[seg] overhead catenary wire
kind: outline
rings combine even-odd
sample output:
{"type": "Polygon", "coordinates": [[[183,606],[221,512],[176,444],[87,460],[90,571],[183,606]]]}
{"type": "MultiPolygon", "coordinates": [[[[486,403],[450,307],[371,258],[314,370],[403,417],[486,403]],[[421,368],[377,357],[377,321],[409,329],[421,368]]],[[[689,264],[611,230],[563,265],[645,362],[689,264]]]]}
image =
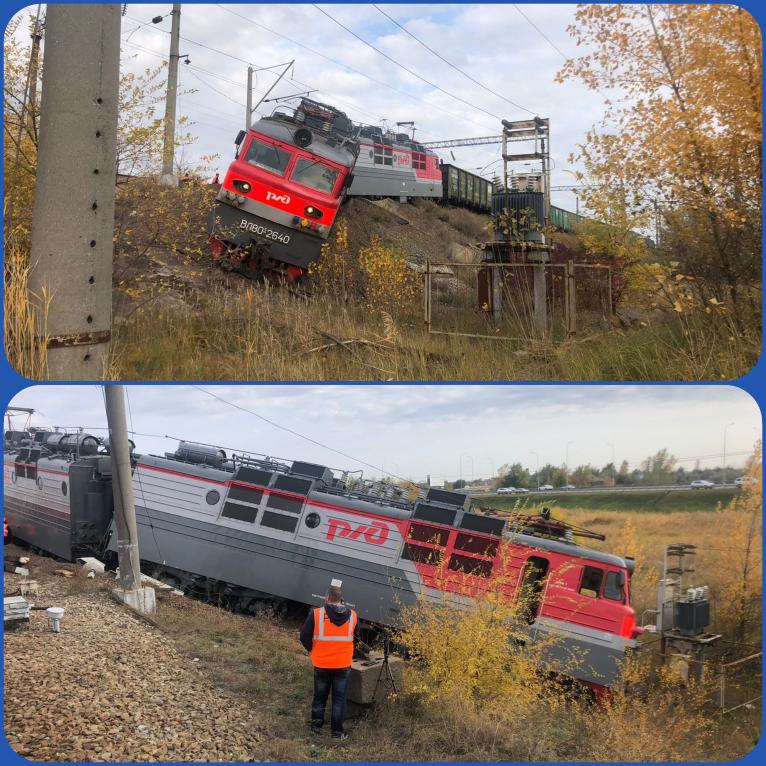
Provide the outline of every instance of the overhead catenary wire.
{"type": "Polygon", "coordinates": [[[517,4],[512,4],[515,10],[526,20],[553,49],[567,62],[571,60],[570,57],[566,56],[545,34],[520,8],[517,4]]]}
{"type": "MultiPolygon", "coordinates": [[[[350,454],[314,439],[286,426],[281,425],[275,421],[268,418],[255,411],[243,406],[230,401],[220,396],[197,385],[192,385],[191,387],[210,397],[215,399],[228,406],[251,415],[259,419],[280,430],[284,431],[315,445],[328,450],[377,471],[383,472],[382,467],[375,465],[350,454]]],[[[411,481],[408,479],[388,472],[384,472],[389,476],[404,481],[411,481]]]]}
{"type": "Polygon", "coordinates": [[[302,43],[256,21],[221,4],[215,4],[221,9],[305,50],[348,71],[363,77],[371,82],[386,88],[407,98],[426,104],[429,108],[437,110],[454,118],[461,119],[483,128],[487,127],[463,115],[459,115],[440,106],[427,101],[420,97],[397,88],[389,83],[375,78],[367,74],[302,43]]]}
{"type": "Polygon", "coordinates": [[[486,91],[499,98],[514,107],[533,115],[537,113],[511,100],[487,86],[459,67],[448,60],[418,37],[398,21],[384,11],[377,5],[373,4],[374,8],[423,47],[453,69],[461,74],[486,91]]]}
{"type": "Polygon", "coordinates": [[[438,85],[423,77],[413,70],[402,64],[397,60],[363,38],[341,22],[336,19],[316,4],[312,4],[315,8],[328,18],[355,38],[379,54],[398,67],[435,89],[471,108],[482,112],[500,121],[503,119],[503,118],[442,88],[438,85]]]}

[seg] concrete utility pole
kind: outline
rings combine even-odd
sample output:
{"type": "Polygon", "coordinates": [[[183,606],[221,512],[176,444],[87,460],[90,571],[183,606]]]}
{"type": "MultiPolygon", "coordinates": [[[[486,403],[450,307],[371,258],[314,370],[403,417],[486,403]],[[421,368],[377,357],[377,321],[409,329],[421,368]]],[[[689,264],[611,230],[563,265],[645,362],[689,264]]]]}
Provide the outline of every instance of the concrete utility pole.
{"type": "Polygon", "coordinates": [[[47,7],[37,173],[33,217],[29,284],[30,302],[38,307],[37,338],[47,337],[47,374],[50,379],[102,379],[108,364],[111,329],[112,270],[120,50],[120,5],[51,4],[47,7]],[[46,318],[43,311],[44,295],[50,300],[46,318]]]}
{"type": "Polygon", "coordinates": [[[171,35],[164,123],[163,167],[160,182],[163,186],[177,187],[178,179],[174,174],[174,154],[177,92],[178,77],[181,3],[174,3],[171,13],[171,35]]]}
{"type": "Polygon", "coordinates": [[[104,385],[107,421],[109,429],[109,447],[112,460],[112,477],[115,521],[118,535],[117,545],[121,587],[112,591],[116,598],[142,613],[153,613],[155,609],[155,593],[153,588],[141,588],[140,558],[132,481],[132,469],[126,419],[124,385],[104,385]]]}

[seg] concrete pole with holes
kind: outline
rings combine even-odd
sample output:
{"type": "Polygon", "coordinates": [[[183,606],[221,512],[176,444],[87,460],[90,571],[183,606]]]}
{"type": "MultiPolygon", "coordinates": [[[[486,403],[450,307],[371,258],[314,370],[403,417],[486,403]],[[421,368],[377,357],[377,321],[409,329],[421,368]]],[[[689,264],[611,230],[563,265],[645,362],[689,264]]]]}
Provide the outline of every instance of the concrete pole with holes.
{"type": "Polygon", "coordinates": [[[128,437],[125,407],[125,394],[123,385],[105,385],[104,389],[107,420],[109,431],[109,446],[111,457],[115,524],[117,529],[117,540],[120,586],[112,592],[116,598],[142,614],[155,612],[155,593],[153,589],[141,587],[140,559],[134,497],[133,493],[130,445],[128,437]]]}
{"type": "Polygon", "coordinates": [[[108,366],[111,330],[113,242],[120,48],[120,5],[51,5],[47,8],[38,156],[30,256],[29,297],[38,314],[36,333],[39,342],[47,341],[47,376],[51,379],[102,379],[108,366]]]}
{"type": "Polygon", "coordinates": [[[172,11],[170,49],[168,67],[167,89],[165,106],[164,127],[163,164],[160,182],[163,186],[178,187],[178,179],[173,172],[175,140],[176,108],[178,76],[180,29],[181,3],[174,3],[172,11]]]}

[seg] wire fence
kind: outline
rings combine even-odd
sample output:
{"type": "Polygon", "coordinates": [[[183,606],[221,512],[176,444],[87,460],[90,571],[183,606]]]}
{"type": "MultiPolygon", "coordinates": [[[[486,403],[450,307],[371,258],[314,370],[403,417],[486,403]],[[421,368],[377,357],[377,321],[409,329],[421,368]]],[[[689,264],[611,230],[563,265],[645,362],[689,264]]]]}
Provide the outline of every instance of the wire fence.
{"type": "Polygon", "coordinates": [[[582,330],[611,324],[613,314],[612,267],[595,264],[576,264],[571,261],[565,264],[505,263],[436,263],[427,261],[424,277],[424,320],[429,333],[524,342],[533,339],[561,340],[582,330]]]}

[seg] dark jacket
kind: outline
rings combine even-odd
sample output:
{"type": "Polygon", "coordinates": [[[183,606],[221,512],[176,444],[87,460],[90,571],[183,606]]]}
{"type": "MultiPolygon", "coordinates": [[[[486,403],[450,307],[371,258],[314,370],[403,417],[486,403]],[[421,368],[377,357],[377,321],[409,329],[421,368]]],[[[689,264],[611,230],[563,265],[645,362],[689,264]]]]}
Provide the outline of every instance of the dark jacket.
{"type": "MultiPolygon", "coordinates": [[[[351,612],[350,608],[344,604],[332,604],[326,603],[324,606],[328,617],[333,624],[340,627],[349,621],[351,612]]],[[[300,640],[305,649],[310,653],[313,645],[314,623],[314,609],[312,608],[309,613],[305,622],[300,632],[300,640]]],[[[359,622],[357,618],[354,634],[355,649],[360,640],[359,635],[359,622]]]]}

